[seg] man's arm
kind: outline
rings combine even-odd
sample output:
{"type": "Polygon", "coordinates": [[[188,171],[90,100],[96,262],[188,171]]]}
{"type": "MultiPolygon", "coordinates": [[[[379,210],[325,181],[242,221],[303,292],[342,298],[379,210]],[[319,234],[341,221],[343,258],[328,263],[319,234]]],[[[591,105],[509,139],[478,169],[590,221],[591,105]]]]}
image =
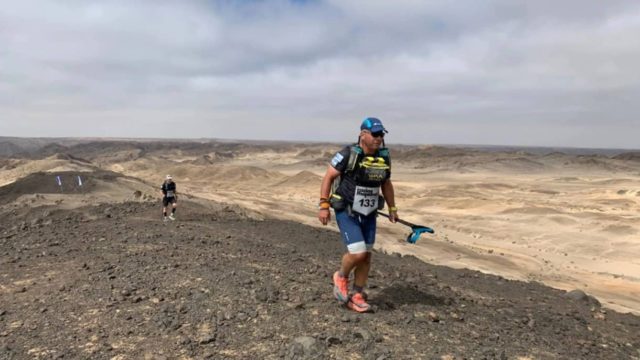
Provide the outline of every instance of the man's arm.
{"type": "Polygon", "coordinates": [[[323,178],[321,185],[320,198],[323,199],[328,199],[330,195],[331,187],[334,180],[339,176],[340,176],[340,172],[330,165],[329,165],[328,169],[323,178]]]}
{"type": "Polygon", "coordinates": [[[394,223],[397,221],[398,217],[397,213],[397,209],[395,206],[395,197],[393,185],[390,178],[383,183],[381,189],[389,210],[389,220],[394,223]]]}
{"type": "MultiPolygon", "coordinates": [[[[321,184],[320,195],[320,201],[326,201],[328,204],[332,184],[335,179],[340,176],[340,172],[333,167],[330,164],[324,176],[321,184]]],[[[327,225],[330,219],[330,212],[329,208],[325,209],[318,209],[318,217],[320,221],[323,225],[327,225]]]]}

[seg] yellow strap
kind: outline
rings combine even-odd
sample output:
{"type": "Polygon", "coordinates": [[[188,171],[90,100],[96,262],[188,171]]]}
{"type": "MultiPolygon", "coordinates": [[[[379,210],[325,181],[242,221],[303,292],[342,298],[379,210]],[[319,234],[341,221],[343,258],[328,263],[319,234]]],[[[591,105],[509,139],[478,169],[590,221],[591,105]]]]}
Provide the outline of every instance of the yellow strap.
{"type": "Polygon", "coordinates": [[[363,160],[360,165],[366,168],[370,168],[380,170],[386,170],[390,168],[386,163],[385,159],[382,157],[374,157],[368,156],[363,158],[363,160]]]}
{"type": "Polygon", "coordinates": [[[386,170],[390,168],[389,166],[383,163],[382,164],[378,163],[372,163],[362,162],[361,165],[363,167],[378,170],[386,170]]]}

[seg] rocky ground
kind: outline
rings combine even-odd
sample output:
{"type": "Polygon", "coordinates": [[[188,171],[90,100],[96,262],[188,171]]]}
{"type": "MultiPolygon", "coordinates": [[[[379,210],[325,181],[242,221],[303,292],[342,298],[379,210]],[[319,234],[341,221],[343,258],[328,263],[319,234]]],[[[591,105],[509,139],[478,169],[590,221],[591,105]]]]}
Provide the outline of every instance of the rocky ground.
{"type": "Polygon", "coordinates": [[[337,269],[343,249],[337,233],[284,221],[251,219],[235,208],[183,201],[176,222],[162,223],[157,202],[134,202],[96,205],[67,211],[49,207],[0,209],[0,359],[397,359],[640,359],[640,317],[601,309],[596,300],[578,292],[568,293],[535,283],[518,282],[473,271],[433,266],[410,256],[375,253],[368,292],[375,313],[358,314],[338,304],[332,296],[331,274],[337,269]]]}

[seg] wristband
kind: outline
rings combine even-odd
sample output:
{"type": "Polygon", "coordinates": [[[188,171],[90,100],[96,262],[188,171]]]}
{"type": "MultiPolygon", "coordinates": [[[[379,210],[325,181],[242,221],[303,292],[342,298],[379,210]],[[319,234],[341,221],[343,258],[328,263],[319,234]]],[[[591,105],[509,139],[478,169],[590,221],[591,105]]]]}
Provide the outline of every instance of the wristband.
{"type": "Polygon", "coordinates": [[[390,213],[391,211],[396,212],[398,211],[398,208],[394,206],[390,206],[389,209],[390,213]]]}

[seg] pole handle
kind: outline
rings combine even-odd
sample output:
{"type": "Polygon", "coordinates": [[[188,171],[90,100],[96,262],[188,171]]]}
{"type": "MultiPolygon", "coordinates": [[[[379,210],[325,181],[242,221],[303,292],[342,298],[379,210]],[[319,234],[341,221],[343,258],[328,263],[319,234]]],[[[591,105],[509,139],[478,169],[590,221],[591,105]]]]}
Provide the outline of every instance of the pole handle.
{"type": "MultiPolygon", "coordinates": [[[[410,227],[414,227],[417,225],[408,222],[404,220],[398,218],[397,221],[402,224],[410,227]]],[[[389,218],[389,215],[385,213],[378,211],[378,214],[383,216],[387,218],[389,218]]]]}

